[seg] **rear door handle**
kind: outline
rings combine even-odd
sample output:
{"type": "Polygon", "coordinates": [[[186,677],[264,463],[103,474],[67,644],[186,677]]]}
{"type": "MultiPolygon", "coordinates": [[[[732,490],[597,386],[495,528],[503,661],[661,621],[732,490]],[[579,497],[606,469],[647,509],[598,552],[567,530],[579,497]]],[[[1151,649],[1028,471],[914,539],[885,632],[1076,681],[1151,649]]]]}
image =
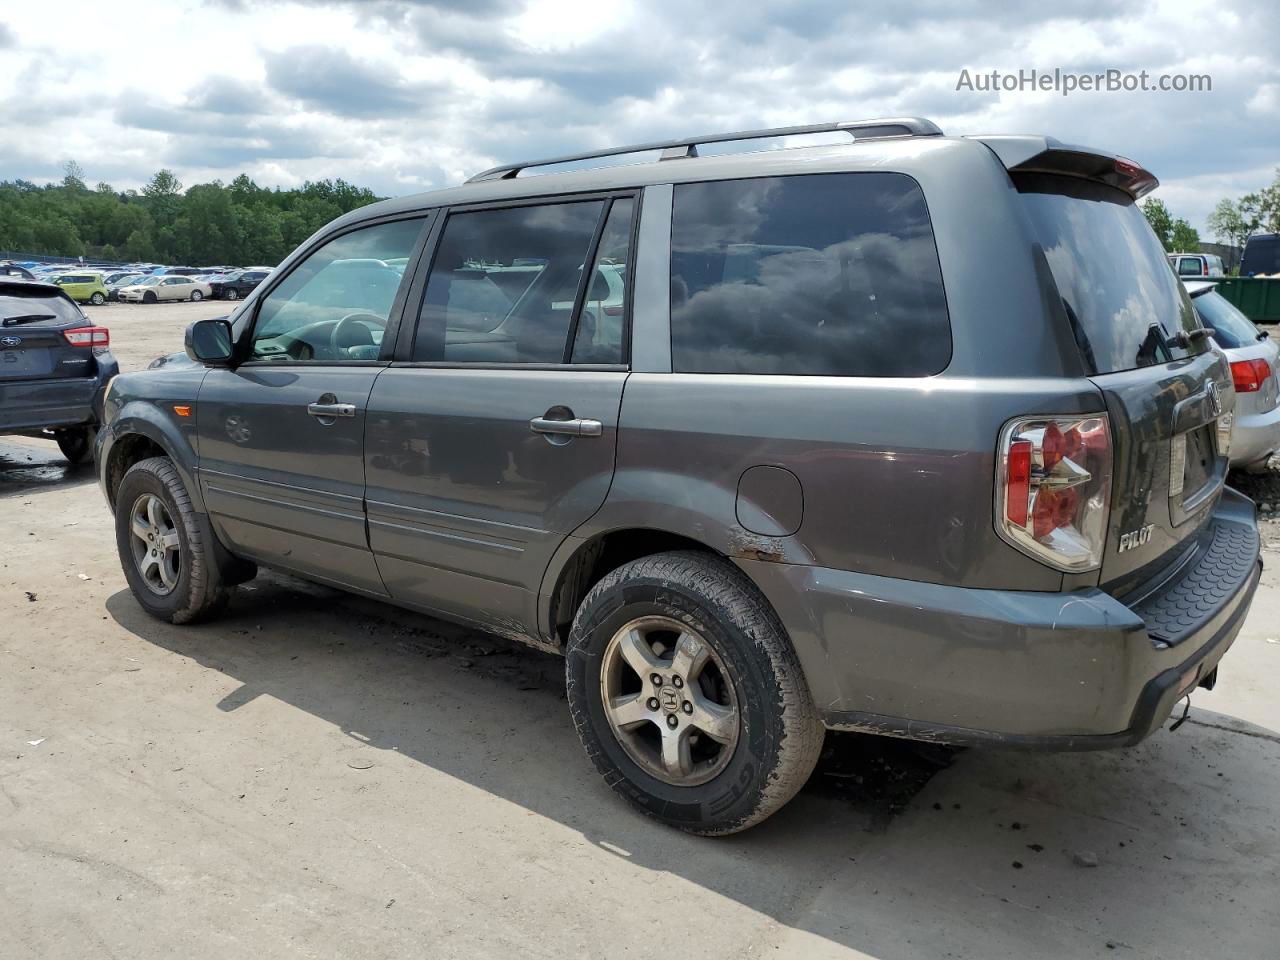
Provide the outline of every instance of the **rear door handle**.
{"type": "Polygon", "coordinates": [[[341,417],[346,418],[354,418],[356,414],[355,404],[331,402],[333,403],[315,402],[307,405],[307,412],[311,415],[322,420],[341,417]]]}
{"type": "Polygon", "coordinates": [[[578,418],[565,420],[557,420],[544,417],[536,417],[530,420],[530,427],[535,433],[571,436],[576,437],[598,437],[602,435],[603,425],[599,420],[578,418]]]}

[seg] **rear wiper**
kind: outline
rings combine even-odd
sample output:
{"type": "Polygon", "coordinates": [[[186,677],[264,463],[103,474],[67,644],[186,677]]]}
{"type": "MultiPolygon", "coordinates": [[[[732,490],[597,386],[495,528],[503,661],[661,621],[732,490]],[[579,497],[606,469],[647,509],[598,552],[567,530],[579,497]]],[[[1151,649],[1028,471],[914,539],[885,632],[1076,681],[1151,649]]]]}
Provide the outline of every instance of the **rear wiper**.
{"type": "Polygon", "coordinates": [[[52,320],[57,319],[56,315],[44,314],[32,314],[30,315],[22,315],[5,318],[3,321],[3,326],[8,326],[44,320],[52,320]]]}
{"type": "Polygon", "coordinates": [[[1166,336],[1160,323],[1154,322],[1149,326],[1149,331],[1159,337],[1167,348],[1178,347],[1185,350],[1190,348],[1197,340],[1209,337],[1214,331],[1210,328],[1201,326],[1188,330],[1180,330],[1171,336],[1166,336]]]}

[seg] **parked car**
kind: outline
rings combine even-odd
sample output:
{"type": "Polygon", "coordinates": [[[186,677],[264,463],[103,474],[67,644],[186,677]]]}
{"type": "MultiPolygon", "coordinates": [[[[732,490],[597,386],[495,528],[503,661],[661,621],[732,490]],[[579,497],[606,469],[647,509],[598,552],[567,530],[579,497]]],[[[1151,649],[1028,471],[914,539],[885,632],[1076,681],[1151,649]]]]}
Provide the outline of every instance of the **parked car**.
{"type": "Polygon", "coordinates": [[[250,269],[231,273],[220,280],[213,281],[211,285],[212,297],[232,301],[242,299],[255,288],[269,275],[270,271],[266,269],[257,270],[250,269]]]}
{"type": "Polygon", "coordinates": [[[808,778],[828,727],[954,743],[1080,750],[1133,744],[1160,728],[1179,699],[1216,681],[1218,663],[1240,629],[1261,573],[1254,504],[1224,485],[1233,393],[1226,358],[1212,346],[1136,202],[1157,180],[1133,161],[1044,137],[946,137],[928,120],[902,119],[731,134],[606,151],[541,164],[652,150],[670,159],[517,177],[537,162],[500,166],[455,189],[380,202],[343,215],[298,248],[232,316],[198,321],[187,329],[188,362],[120,376],[111,388],[96,457],[126,579],[143,610],[177,624],[212,615],[259,564],[481,627],[565,654],[568,707],[588,755],[611,787],[650,816],[694,833],[725,834],[751,826],[781,807],[808,778]],[[699,144],[842,130],[854,143],[698,157],[699,144]],[[599,310],[591,337],[583,335],[588,286],[602,266],[626,284],[621,311],[599,310]],[[476,315],[476,280],[498,287],[510,306],[476,315]]]}
{"type": "Polygon", "coordinates": [[[119,366],[109,350],[109,330],[91,323],[63,288],[56,285],[10,278],[0,278],[0,432],[54,439],[65,457],[75,465],[90,458],[107,386],[119,366]]]}
{"type": "Polygon", "coordinates": [[[1213,254],[1199,253],[1172,253],[1167,255],[1169,261],[1180,277],[1221,277],[1225,275],[1222,261],[1220,257],[1213,254]]]}
{"type": "Polygon", "coordinates": [[[141,283],[146,280],[148,275],[144,274],[125,274],[116,276],[119,278],[113,281],[109,279],[105,283],[108,293],[108,301],[119,301],[119,292],[126,287],[133,286],[141,283]]]}
{"type": "Polygon", "coordinates": [[[182,300],[199,301],[209,296],[211,287],[188,276],[176,275],[152,275],[135,284],[120,288],[117,293],[119,301],[131,302],[154,303],[160,301],[173,301],[182,300]]]}
{"type": "Polygon", "coordinates": [[[1270,234],[1256,234],[1247,239],[1242,256],[1240,270],[1240,276],[1280,276],[1280,232],[1270,234]]]}
{"type": "Polygon", "coordinates": [[[9,263],[0,263],[0,278],[13,278],[31,280],[36,279],[30,271],[19,264],[9,263]]]}
{"type": "Polygon", "coordinates": [[[1202,325],[1212,330],[1212,337],[1228,358],[1237,399],[1231,434],[1230,465],[1252,470],[1264,469],[1280,446],[1280,348],[1268,333],[1261,331],[1237,308],[1216,291],[1214,282],[1188,281],[1186,286],[1202,325]]]}
{"type": "Polygon", "coordinates": [[[87,302],[97,305],[105,304],[108,294],[101,273],[82,271],[61,274],[54,282],[76,302],[87,302]]]}
{"type": "Polygon", "coordinates": [[[160,275],[167,276],[180,276],[195,277],[205,272],[203,268],[199,268],[179,266],[180,267],[168,267],[164,268],[160,271],[160,275]]]}

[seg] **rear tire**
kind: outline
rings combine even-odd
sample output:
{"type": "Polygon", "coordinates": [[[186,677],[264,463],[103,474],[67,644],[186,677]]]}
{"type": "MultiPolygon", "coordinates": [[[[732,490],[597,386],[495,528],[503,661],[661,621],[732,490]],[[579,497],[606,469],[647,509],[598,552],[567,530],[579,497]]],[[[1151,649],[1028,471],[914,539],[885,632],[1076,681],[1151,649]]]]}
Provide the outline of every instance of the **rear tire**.
{"type": "Polygon", "coordinates": [[[71,465],[78,466],[88,461],[92,457],[97,431],[95,427],[82,427],[59,431],[56,435],[55,439],[61,452],[71,465]]]}
{"type": "Polygon", "coordinates": [[[154,457],[136,463],[125,474],[116,493],[115,508],[116,541],[122,568],[134,596],[147,614],[178,625],[214,616],[225,606],[228,596],[214,550],[214,536],[206,518],[194,510],[180,475],[168,457],[154,457]]]}
{"type": "Polygon", "coordinates": [[[99,306],[103,304],[106,298],[104,296],[101,292],[96,292],[91,295],[90,302],[94,305],[99,306]]]}
{"type": "Polygon", "coordinates": [[[573,719],[588,756],[609,785],[645,814],[689,833],[727,835],[755,825],[782,807],[804,785],[818,758],[825,734],[799,663],[779,619],[746,575],[720,558],[692,552],[672,552],[641,558],[611,572],[592,588],[576,613],[566,651],[567,694],[573,719]]]}
{"type": "Polygon", "coordinates": [[[190,302],[199,302],[203,299],[203,295],[201,291],[197,290],[193,290],[190,296],[190,302]]]}

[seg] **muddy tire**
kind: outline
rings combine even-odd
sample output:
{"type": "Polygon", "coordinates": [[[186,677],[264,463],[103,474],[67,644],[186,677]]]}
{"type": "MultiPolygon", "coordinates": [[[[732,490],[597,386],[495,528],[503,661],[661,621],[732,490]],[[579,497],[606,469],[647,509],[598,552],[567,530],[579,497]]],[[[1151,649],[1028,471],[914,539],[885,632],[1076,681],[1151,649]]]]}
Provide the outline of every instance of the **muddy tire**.
{"type": "Polygon", "coordinates": [[[181,477],[169,458],[155,457],[138,462],[123,475],[115,499],[115,522],[117,546],[122,568],[133,594],[144,610],[155,617],[178,625],[212,617],[226,605],[227,591],[216,561],[214,536],[205,517],[194,510],[181,477]]]}
{"type": "Polygon", "coordinates": [[[69,463],[76,466],[86,463],[92,458],[95,439],[97,431],[95,427],[82,427],[59,431],[54,438],[60,450],[69,463]]]}
{"type": "Polygon", "coordinates": [[[727,835],[755,825],[782,807],[803,786],[818,759],[825,733],[783,624],[744,573],[716,556],[692,552],[672,552],[641,558],[611,572],[592,588],[577,611],[566,650],[567,691],[573,719],[588,756],[607,783],[642,812],[679,829],[703,835],[727,835]]]}

